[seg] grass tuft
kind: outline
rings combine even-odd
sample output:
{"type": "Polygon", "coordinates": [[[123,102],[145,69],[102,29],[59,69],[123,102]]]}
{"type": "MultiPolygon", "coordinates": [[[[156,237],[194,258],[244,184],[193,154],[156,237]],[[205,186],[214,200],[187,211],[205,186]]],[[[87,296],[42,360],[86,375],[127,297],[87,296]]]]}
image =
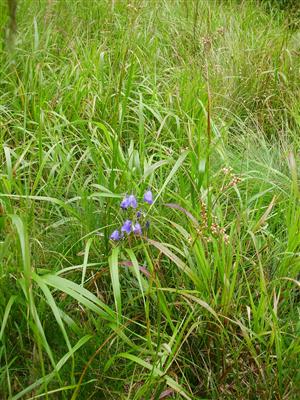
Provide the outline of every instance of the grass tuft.
{"type": "Polygon", "coordinates": [[[299,367],[300,332],[299,315],[300,227],[299,154],[300,149],[299,8],[293,1],[155,0],[110,1],[52,0],[11,0],[0,3],[0,290],[0,398],[7,399],[188,399],[298,399],[300,382],[299,367]],[[139,204],[122,211],[120,202],[133,194],[139,204]],[[136,233],[119,231],[127,219],[131,219],[136,233]],[[144,200],[144,192],[151,192],[153,199],[144,200]]]}

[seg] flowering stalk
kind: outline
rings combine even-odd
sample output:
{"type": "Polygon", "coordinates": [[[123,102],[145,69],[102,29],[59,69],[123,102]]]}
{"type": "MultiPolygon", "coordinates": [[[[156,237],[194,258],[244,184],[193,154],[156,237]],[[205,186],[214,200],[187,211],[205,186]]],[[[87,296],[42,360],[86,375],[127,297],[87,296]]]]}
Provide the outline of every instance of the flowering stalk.
{"type": "MultiPolygon", "coordinates": [[[[129,238],[130,241],[130,234],[132,233],[136,236],[141,236],[143,232],[143,228],[140,219],[144,214],[140,209],[136,214],[133,220],[127,218],[121,227],[120,232],[118,229],[112,232],[109,238],[113,241],[119,241],[123,238],[125,233],[129,238]],[[136,221],[137,218],[140,221],[136,221]]],[[[136,198],[132,193],[130,196],[126,195],[121,202],[120,206],[123,211],[126,211],[131,208],[135,209],[138,208],[138,203],[136,198]]],[[[151,190],[147,190],[144,194],[143,198],[144,202],[150,205],[153,204],[153,195],[151,190]]],[[[145,223],[144,228],[148,230],[150,226],[150,222],[148,219],[145,223]]]]}

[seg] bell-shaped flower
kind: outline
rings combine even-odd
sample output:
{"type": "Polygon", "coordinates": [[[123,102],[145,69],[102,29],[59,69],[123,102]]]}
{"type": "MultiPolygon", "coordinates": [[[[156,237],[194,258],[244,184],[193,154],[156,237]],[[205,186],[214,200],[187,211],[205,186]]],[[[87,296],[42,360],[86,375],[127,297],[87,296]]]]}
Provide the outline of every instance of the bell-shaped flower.
{"type": "Polygon", "coordinates": [[[128,235],[131,231],[132,225],[132,221],[130,220],[126,220],[121,228],[121,232],[126,232],[128,235]]]}
{"type": "Polygon", "coordinates": [[[127,196],[121,201],[120,207],[124,210],[128,209],[129,207],[136,208],[138,207],[137,201],[134,195],[133,194],[129,196],[127,196]]]}
{"type": "Polygon", "coordinates": [[[130,195],[128,199],[129,199],[129,205],[133,208],[137,208],[138,204],[137,205],[137,201],[134,195],[130,195]]]}
{"type": "Polygon", "coordinates": [[[140,224],[138,223],[136,223],[133,227],[133,233],[136,235],[141,235],[142,233],[142,229],[140,224]]]}
{"type": "Polygon", "coordinates": [[[116,230],[111,234],[110,239],[116,241],[117,241],[121,239],[121,236],[118,230],[116,230]]]}
{"type": "Polygon", "coordinates": [[[149,190],[145,192],[144,197],[144,201],[151,205],[153,202],[153,196],[151,191],[149,190]]]}
{"type": "Polygon", "coordinates": [[[126,196],[122,201],[120,205],[120,206],[123,210],[127,209],[130,205],[130,201],[128,196],[126,196]]]}

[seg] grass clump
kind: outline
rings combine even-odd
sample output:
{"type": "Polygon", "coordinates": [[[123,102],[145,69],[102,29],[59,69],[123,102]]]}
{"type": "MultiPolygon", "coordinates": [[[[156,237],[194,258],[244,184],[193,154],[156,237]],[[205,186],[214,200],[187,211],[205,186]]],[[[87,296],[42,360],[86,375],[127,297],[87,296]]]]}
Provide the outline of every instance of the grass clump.
{"type": "Polygon", "coordinates": [[[200,1],[40,1],[18,0],[16,16],[16,32],[9,32],[9,8],[1,3],[0,123],[1,159],[0,185],[0,398],[11,399],[160,399],[164,398],[189,399],[299,399],[299,251],[300,241],[299,174],[299,34],[295,11],[279,7],[274,2],[200,1]]]}

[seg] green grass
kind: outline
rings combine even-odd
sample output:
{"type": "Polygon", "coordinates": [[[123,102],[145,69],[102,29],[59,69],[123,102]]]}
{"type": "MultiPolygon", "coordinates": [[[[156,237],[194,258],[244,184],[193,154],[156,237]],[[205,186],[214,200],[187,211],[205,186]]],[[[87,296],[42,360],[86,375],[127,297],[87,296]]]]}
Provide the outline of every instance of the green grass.
{"type": "Polygon", "coordinates": [[[18,0],[16,36],[9,36],[7,3],[1,3],[0,100],[0,398],[7,399],[220,399],[299,399],[300,325],[299,319],[300,229],[299,185],[300,109],[299,10],[290,2],[203,0],[100,0],[18,0]],[[150,225],[149,231],[141,237],[130,236],[120,242],[113,243],[109,237],[134,211],[120,211],[120,202],[127,193],[136,195],[150,225]],[[155,201],[150,207],[142,202],[144,191],[152,189],[155,201]]]}

